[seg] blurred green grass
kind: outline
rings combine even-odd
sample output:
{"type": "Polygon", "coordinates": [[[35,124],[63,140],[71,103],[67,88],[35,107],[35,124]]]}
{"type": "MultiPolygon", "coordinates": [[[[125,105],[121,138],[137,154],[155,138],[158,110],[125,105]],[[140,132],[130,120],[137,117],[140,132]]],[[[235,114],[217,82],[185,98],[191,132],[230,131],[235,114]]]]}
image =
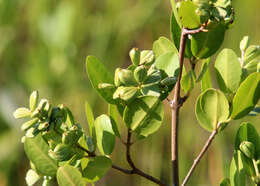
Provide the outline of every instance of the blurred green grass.
{"type": "MultiPolygon", "coordinates": [[[[131,1],[113,0],[86,1],[82,0],[0,0],[0,186],[26,185],[24,179],[28,166],[28,161],[25,156],[20,139],[21,135],[20,128],[20,122],[13,120],[12,113],[16,107],[27,104],[29,93],[33,90],[38,89],[42,97],[46,97],[51,100],[53,104],[63,103],[70,107],[74,114],[77,121],[86,126],[86,120],[84,114],[84,100],[88,100],[94,108],[95,116],[107,112],[107,108],[91,87],[85,72],[85,56],[92,54],[102,60],[112,73],[117,66],[125,66],[130,63],[127,52],[133,47],[138,47],[142,49],[151,49],[153,41],[162,35],[169,37],[170,1],[149,0],[135,0],[131,1]]],[[[170,182],[170,114],[166,106],[165,121],[159,132],[145,140],[135,144],[133,150],[133,156],[139,167],[166,182],[170,182]]],[[[236,129],[241,121],[232,123],[226,130],[217,137],[209,151],[196,170],[188,185],[218,185],[221,179],[229,174],[227,168],[232,155],[232,145],[236,129]]],[[[191,97],[184,106],[181,112],[180,137],[180,171],[182,179],[202,146],[202,144],[209,134],[198,125],[194,112],[194,104],[199,91],[199,85],[193,91],[191,97]]],[[[260,0],[245,1],[241,0],[234,0],[233,4],[235,8],[236,16],[235,23],[226,35],[224,44],[222,46],[233,49],[239,54],[239,42],[243,35],[250,35],[252,44],[260,44],[260,19],[259,14],[260,0]]],[[[108,174],[96,184],[101,186],[126,185],[139,185],[146,186],[153,184],[136,176],[123,175],[114,170],[110,170],[108,174]]],[[[119,142],[111,159],[123,166],[126,166],[123,147],[119,142]]],[[[260,116],[245,119],[252,122],[260,130],[260,116]]]]}

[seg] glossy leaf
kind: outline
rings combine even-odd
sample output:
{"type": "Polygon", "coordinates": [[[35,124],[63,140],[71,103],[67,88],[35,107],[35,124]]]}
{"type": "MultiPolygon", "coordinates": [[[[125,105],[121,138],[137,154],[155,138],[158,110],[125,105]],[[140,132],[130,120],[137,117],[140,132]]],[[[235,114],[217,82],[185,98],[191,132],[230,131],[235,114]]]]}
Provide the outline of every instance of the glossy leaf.
{"type": "Polygon", "coordinates": [[[159,56],[156,60],[155,62],[155,66],[159,69],[164,71],[168,76],[177,76],[177,74],[179,67],[179,58],[178,53],[173,52],[169,52],[159,56]]]}
{"type": "Polygon", "coordinates": [[[260,158],[260,137],[257,131],[253,125],[249,123],[243,123],[238,130],[236,135],[235,142],[235,149],[239,150],[240,145],[243,141],[247,141],[253,143],[255,147],[255,158],[258,159],[260,158]]]}
{"type": "Polygon", "coordinates": [[[65,165],[61,167],[60,166],[57,172],[57,179],[59,186],[85,186],[86,184],[82,177],[81,173],[80,172],[77,168],[72,167],[74,166],[67,165],[65,165]]]}
{"type": "Polygon", "coordinates": [[[195,5],[192,1],[188,0],[189,1],[182,1],[179,10],[179,14],[180,20],[183,26],[186,28],[192,29],[197,28],[200,26],[200,18],[196,12],[197,7],[195,5]]]}
{"type": "Polygon", "coordinates": [[[96,57],[92,56],[88,56],[86,60],[86,69],[88,74],[89,80],[90,80],[93,87],[98,93],[101,97],[105,99],[108,103],[115,104],[116,102],[113,98],[113,92],[112,90],[104,89],[99,89],[98,86],[101,83],[106,83],[113,84],[113,79],[112,75],[108,72],[106,68],[96,57]]]}
{"type": "Polygon", "coordinates": [[[156,58],[163,54],[170,52],[173,52],[178,53],[178,50],[177,49],[172,42],[165,37],[161,37],[153,43],[153,51],[156,57],[156,58]]]}
{"type": "Polygon", "coordinates": [[[196,115],[198,120],[203,128],[208,129],[206,130],[211,131],[215,130],[218,124],[223,122],[226,121],[229,115],[229,104],[224,94],[221,92],[217,90],[213,89],[208,89],[199,96],[196,103],[196,115]]]}
{"type": "Polygon", "coordinates": [[[94,117],[93,112],[91,107],[87,101],[85,101],[85,112],[89,128],[89,133],[91,137],[92,135],[94,124],[94,119],[95,121],[94,117]]]}
{"type": "Polygon", "coordinates": [[[216,74],[219,86],[222,91],[227,92],[236,92],[236,91],[239,86],[241,78],[242,72],[241,66],[237,56],[233,50],[229,49],[223,49],[218,55],[215,64],[216,74]]]}
{"type": "Polygon", "coordinates": [[[137,99],[127,106],[124,112],[124,116],[123,118],[128,128],[129,128],[135,131],[140,135],[145,136],[145,137],[153,133],[158,130],[162,123],[164,114],[163,109],[163,105],[159,99],[159,98],[149,96],[145,96],[137,99]]]}
{"type": "Polygon", "coordinates": [[[216,25],[218,26],[211,28],[207,28],[209,29],[208,32],[202,32],[192,35],[191,44],[191,50],[193,55],[198,58],[207,58],[213,55],[220,47],[223,42],[224,38],[225,31],[226,29],[224,25],[220,24],[216,25]]]}
{"type": "Polygon", "coordinates": [[[41,173],[45,175],[53,176],[56,174],[57,168],[57,162],[50,157],[49,156],[48,154],[49,148],[47,144],[40,135],[35,136],[37,137],[31,138],[25,138],[24,147],[26,154],[30,160],[35,166],[37,170],[41,173]]]}
{"type": "Polygon", "coordinates": [[[97,142],[97,146],[98,146],[100,152],[107,155],[111,154],[114,148],[115,144],[115,133],[114,133],[112,124],[110,119],[106,114],[105,116],[104,114],[95,119],[95,130],[97,142]]]}
{"type": "Polygon", "coordinates": [[[181,80],[181,86],[184,92],[187,93],[193,89],[195,84],[195,78],[196,80],[195,74],[193,70],[188,71],[190,72],[184,74],[181,80]]]}
{"type": "Polygon", "coordinates": [[[260,73],[256,72],[247,77],[241,84],[236,93],[232,103],[233,109],[232,107],[231,118],[234,119],[239,119],[245,116],[252,110],[253,110],[258,101],[260,97],[260,73]]]}
{"type": "Polygon", "coordinates": [[[83,176],[86,181],[89,182],[95,182],[102,178],[105,174],[111,167],[112,165],[112,160],[104,156],[97,156],[88,160],[86,168],[84,168],[83,172],[83,176]]]}

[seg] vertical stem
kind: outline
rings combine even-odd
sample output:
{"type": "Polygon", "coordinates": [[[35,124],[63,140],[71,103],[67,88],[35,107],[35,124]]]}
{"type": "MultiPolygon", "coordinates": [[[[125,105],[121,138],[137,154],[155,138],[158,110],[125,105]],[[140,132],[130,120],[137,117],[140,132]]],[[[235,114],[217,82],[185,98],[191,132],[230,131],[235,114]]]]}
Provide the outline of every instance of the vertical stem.
{"type": "Polygon", "coordinates": [[[180,44],[179,57],[180,68],[179,73],[178,79],[175,86],[174,93],[174,97],[171,104],[172,112],[172,134],[171,138],[172,158],[172,170],[173,186],[179,186],[179,181],[178,162],[178,127],[179,119],[179,115],[180,91],[180,83],[182,75],[184,59],[184,55],[186,39],[187,35],[185,34],[184,29],[182,31],[180,44]]]}

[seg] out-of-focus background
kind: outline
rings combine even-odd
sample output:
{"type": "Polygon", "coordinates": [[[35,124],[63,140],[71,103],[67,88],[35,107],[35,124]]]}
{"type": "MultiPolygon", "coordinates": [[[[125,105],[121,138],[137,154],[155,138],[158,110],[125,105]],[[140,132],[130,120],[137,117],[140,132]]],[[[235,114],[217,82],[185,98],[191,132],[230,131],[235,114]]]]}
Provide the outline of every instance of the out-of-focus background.
{"type": "MultiPolygon", "coordinates": [[[[119,66],[125,66],[130,63],[128,52],[134,46],[143,49],[151,49],[153,41],[162,35],[170,38],[169,28],[170,16],[170,5],[169,0],[135,0],[129,1],[119,0],[0,0],[0,186],[25,186],[25,174],[29,166],[20,140],[22,133],[20,129],[21,121],[14,120],[12,113],[17,107],[27,105],[29,95],[32,90],[39,90],[40,96],[50,99],[53,104],[63,103],[70,107],[77,121],[87,127],[84,111],[84,101],[88,100],[97,116],[108,111],[105,103],[92,88],[85,72],[85,59],[87,55],[94,55],[101,59],[113,74],[115,68],[119,66]]],[[[170,120],[169,108],[166,107],[164,124],[158,132],[145,140],[136,143],[133,147],[133,157],[137,165],[145,171],[169,183],[171,174],[170,165],[170,120]]],[[[232,123],[225,131],[218,136],[194,173],[188,185],[218,185],[222,178],[228,175],[228,166],[232,156],[233,144],[235,132],[242,120],[232,123]]],[[[199,126],[194,113],[194,106],[195,100],[199,93],[199,85],[197,85],[190,98],[185,104],[181,112],[179,148],[180,162],[180,174],[182,180],[209,134],[199,126]]],[[[235,8],[236,18],[235,23],[226,35],[223,46],[234,49],[239,56],[239,42],[244,35],[250,35],[252,44],[260,44],[260,18],[259,14],[260,0],[234,0],[233,4],[235,8]]],[[[110,170],[108,174],[96,185],[101,186],[149,186],[155,185],[137,176],[124,175],[114,170],[110,170]]],[[[112,156],[113,161],[122,166],[126,166],[123,146],[119,141],[112,156]]],[[[260,117],[245,118],[255,125],[260,133],[260,117]]],[[[124,125],[121,131],[125,131],[124,125]]]]}

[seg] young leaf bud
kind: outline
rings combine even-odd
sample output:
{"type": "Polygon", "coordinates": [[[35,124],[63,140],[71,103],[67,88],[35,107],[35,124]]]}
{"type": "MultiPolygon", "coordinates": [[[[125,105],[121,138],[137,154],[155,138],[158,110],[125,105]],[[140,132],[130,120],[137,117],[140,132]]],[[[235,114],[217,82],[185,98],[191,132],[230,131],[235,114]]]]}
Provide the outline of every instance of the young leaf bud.
{"type": "Polygon", "coordinates": [[[99,83],[98,86],[99,89],[113,89],[116,87],[112,84],[106,83],[99,83]]]}
{"type": "Polygon", "coordinates": [[[138,66],[134,71],[134,76],[137,82],[140,83],[144,81],[145,81],[145,80],[147,76],[147,69],[142,65],[143,66],[138,66]]]}
{"type": "Polygon", "coordinates": [[[141,53],[139,49],[137,48],[133,48],[129,53],[129,55],[133,64],[137,66],[139,65],[140,61],[140,57],[141,53]]]}
{"type": "Polygon", "coordinates": [[[125,87],[121,86],[120,88],[119,86],[113,95],[113,99],[117,99],[117,98],[121,99],[125,101],[130,101],[136,98],[138,89],[137,87],[125,87]]]}
{"type": "Polygon", "coordinates": [[[118,77],[120,82],[124,85],[129,86],[133,85],[137,85],[137,83],[134,78],[133,72],[131,70],[121,69],[118,72],[118,77]]]}
{"type": "Polygon", "coordinates": [[[38,129],[39,130],[44,130],[48,128],[49,126],[49,122],[43,122],[39,124],[38,129]]]}
{"type": "Polygon", "coordinates": [[[64,161],[68,160],[75,154],[75,150],[70,146],[65,144],[59,144],[54,148],[53,152],[51,149],[49,152],[50,157],[51,157],[57,160],[58,161],[64,161]]]}
{"type": "Polygon", "coordinates": [[[140,63],[141,64],[150,65],[154,62],[155,58],[154,54],[152,50],[144,50],[141,52],[140,63]]]}
{"type": "Polygon", "coordinates": [[[250,41],[249,36],[244,36],[240,43],[240,50],[243,51],[244,51],[248,48],[249,42],[250,41]]]}
{"type": "Polygon", "coordinates": [[[244,67],[247,71],[249,73],[256,72],[257,71],[257,67],[260,62],[260,61],[256,60],[253,60],[251,61],[244,66],[244,67]]]}
{"type": "Polygon", "coordinates": [[[25,178],[27,185],[29,185],[30,186],[35,184],[40,178],[40,176],[36,173],[37,172],[31,169],[30,168],[26,174],[26,178],[25,178]]]}
{"type": "Polygon", "coordinates": [[[26,122],[21,126],[21,130],[25,131],[26,130],[33,126],[37,123],[39,119],[37,118],[35,118],[26,122]]]}
{"type": "Polygon", "coordinates": [[[33,112],[35,109],[38,101],[39,95],[38,96],[38,91],[33,91],[30,96],[29,103],[30,110],[33,112]]]}
{"type": "Polygon", "coordinates": [[[169,86],[175,84],[177,80],[176,77],[167,77],[160,82],[162,85],[169,86]]]}
{"type": "Polygon", "coordinates": [[[244,62],[245,64],[249,62],[254,59],[257,59],[260,55],[260,46],[254,45],[252,45],[248,47],[245,52],[244,57],[244,62]]]}
{"type": "Polygon", "coordinates": [[[240,145],[239,147],[240,149],[248,158],[253,159],[254,159],[255,153],[255,148],[254,144],[248,141],[243,141],[240,145]]]}
{"type": "Polygon", "coordinates": [[[24,107],[23,107],[16,109],[13,114],[14,118],[18,119],[21,118],[30,117],[31,113],[30,110],[24,107]]]}
{"type": "Polygon", "coordinates": [[[116,85],[117,87],[122,85],[122,82],[120,82],[119,75],[119,74],[122,69],[121,68],[117,68],[115,71],[114,80],[115,87],[116,85]]]}

